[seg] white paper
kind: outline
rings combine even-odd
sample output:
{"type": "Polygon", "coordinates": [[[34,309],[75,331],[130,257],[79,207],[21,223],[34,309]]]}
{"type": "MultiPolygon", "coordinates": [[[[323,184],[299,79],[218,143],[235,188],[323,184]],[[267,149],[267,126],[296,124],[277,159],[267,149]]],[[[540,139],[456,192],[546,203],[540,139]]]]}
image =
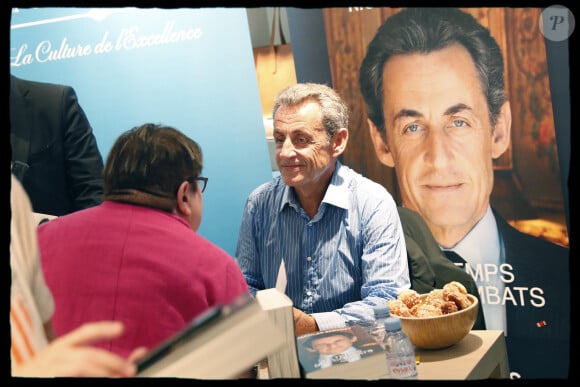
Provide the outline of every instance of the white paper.
{"type": "Polygon", "coordinates": [[[285,293],[285,291],[287,283],[287,278],[284,259],[282,259],[278,273],[276,284],[275,288],[280,291],[280,292],[285,293]]]}

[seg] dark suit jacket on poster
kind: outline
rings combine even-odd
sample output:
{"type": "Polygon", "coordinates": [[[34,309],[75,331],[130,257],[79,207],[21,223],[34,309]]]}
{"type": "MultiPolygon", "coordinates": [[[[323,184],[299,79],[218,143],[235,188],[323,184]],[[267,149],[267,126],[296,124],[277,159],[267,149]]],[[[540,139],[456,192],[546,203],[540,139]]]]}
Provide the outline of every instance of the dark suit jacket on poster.
{"type": "Polygon", "coordinates": [[[421,294],[427,293],[434,289],[440,289],[446,284],[452,281],[461,282],[465,287],[467,292],[477,297],[479,301],[479,313],[473,328],[477,330],[485,329],[485,323],[482,305],[476,283],[472,277],[461,268],[449,261],[440,248],[427,225],[419,214],[409,209],[399,206],[398,210],[404,232],[411,280],[411,288],[421,294]]]}
{"type": "Polygon", "coordinates": [[[510,371],[519,373],[522,378],[567,378],[569,369],[571,316],[570,311],[570,290],[569,250],[565,248],[547,241],[521,232],[511,226],[494,210],[496,221],[505,246],[506,264],[512,267],[513,281],[505,284],[511,291],[513,298],[506,300],[507,330],[506,340],[510,371]]]}
{"type": "Polygon", "coordinates": [[[12,170],[22,183],[30,198],[34,211],[59,216],[101,203],[103,191],[103,160],[91,127],[85,114],[78,102],[74,89],[68,86],[30,81],[11,76],[10,103],[10,114],[12,158],[12,170]]]}

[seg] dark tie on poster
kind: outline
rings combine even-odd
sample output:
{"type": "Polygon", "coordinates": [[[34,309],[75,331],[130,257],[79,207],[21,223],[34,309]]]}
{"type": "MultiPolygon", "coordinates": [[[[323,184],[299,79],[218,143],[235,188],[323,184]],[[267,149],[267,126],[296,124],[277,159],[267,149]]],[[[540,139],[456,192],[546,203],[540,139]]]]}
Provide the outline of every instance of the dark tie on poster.
{"type": "Polygon", "coordinates": [[[449,250],[445,251],[444,252],[448,259],[454,263],[458,263],[462,265],[465,265],[466,263],[465,259],[464,259],[458,254],[453,251],[449,250]]]}

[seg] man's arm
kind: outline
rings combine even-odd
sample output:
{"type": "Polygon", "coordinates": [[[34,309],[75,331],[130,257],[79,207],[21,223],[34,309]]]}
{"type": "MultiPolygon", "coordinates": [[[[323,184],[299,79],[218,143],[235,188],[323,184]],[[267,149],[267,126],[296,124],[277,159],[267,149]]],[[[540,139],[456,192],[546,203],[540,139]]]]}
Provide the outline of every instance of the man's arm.
{"type": "Polygon", "coordinates": [[[319,328],[316,321],[313,317],[298,309],[293,306],[293,314],[295,330],[295,335],[300,336],[309,333],[313,333],[319,331],[319,328]]]}

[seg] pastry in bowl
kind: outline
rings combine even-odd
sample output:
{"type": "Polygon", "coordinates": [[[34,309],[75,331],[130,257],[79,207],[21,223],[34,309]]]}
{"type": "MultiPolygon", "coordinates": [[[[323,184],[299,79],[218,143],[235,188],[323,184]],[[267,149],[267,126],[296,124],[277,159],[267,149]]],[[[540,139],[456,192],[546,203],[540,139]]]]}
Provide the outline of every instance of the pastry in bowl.
{"type": "Polygon", "coordinates": [[[436,349],[450,346],[458,342],[466,336],[473,327],[478,313],[478,301],[476,297],[468,293],[461,283],[454,281],[444,285],[443,289],[437,289],[425,294],[419,294],[410,288],[401,292],[396,300],[389,301],[390,313],[401,318],[402,328],[415,346],[427,349],[436,349]]]}

